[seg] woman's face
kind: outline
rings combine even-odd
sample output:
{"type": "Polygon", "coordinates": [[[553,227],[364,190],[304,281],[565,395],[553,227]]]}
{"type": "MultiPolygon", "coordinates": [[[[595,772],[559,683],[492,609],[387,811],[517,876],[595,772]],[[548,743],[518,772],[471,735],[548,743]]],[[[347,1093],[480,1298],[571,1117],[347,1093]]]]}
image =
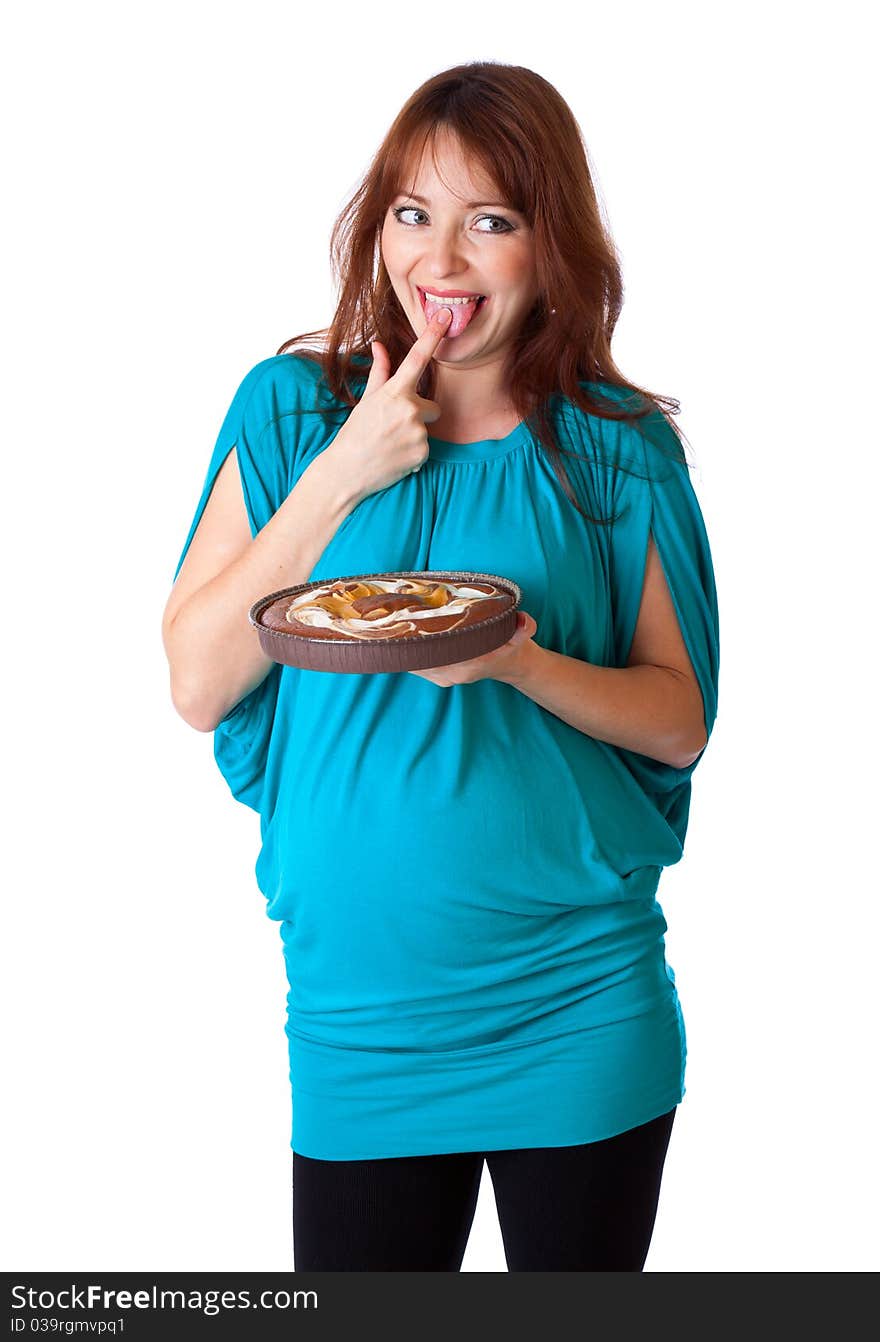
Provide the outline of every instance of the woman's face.
{"type": "Polygon", "coordinates": [[[381,252],[392,286],[417,336],[423,331],[436,308],[425,300],[425,291],[439,298],[457,292],[485,296],[483,303],[452,304],[453,320],[450,331],[439,343],[434,359],[459,366],[475,366],[497,359],[515,337],[538,296],[533,236],[524,217],[499,201],[497,187],[469,167],[455,138],[442,131],[436,145],[437,169],[428,148],[413,184],[414,195],[398,194],[391,203],[382,228],[381,252]]]}

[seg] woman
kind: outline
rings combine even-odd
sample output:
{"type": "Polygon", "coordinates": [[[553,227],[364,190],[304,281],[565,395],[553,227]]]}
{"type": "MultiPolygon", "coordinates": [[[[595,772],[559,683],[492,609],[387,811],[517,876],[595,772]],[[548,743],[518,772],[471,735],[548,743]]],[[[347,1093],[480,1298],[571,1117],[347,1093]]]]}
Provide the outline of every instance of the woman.
{"type": "Polygon", "coordinates": [[[341,298],[323,350],[288,352],[299,336],[247,373],[223,422],[162,625],[176,708],[190,725],[214,733],[215,756],[233,794],[262,817],[256,878],[282,934],[288,977],[295,1267],[300,1270],[460,1270],[486,1159],[510,1270],[642,1270],[656,1215],[661,1175],[676,1107],[684,1093],[685,1031],[655,894],[662,867],[681,858],[694,770],[716,719],[719,621],[709,546],[677,433],[655,399],[619,374],[609,352],[622,294],[619,268],[601,219],[576,121],[558,92],[525,68],[473,62],[434,76],[404,106],[332,238],[341,298]],[[524,592],[515,635],[491,654],[437,669],[375,676],[284,669],[264,656],[246,614],[258,597],[303,582],[364,573],[448,568],[512,577],[524,592]]]}

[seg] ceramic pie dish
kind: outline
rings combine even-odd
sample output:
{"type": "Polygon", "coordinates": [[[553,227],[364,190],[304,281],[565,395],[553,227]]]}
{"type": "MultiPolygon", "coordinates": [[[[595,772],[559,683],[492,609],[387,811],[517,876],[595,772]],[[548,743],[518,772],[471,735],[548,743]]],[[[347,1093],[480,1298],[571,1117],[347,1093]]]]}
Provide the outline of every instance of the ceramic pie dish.
{"type": "Polygon", "coordinates": [[[278,663],[304,669],[363,674],[416,670],[448,665],[484,654],[509,641],[515,630],[522,591],[514,581],[497,575],[472,571],[430,570],[359,574],[310,582],[275,591],[259,599],[249,610],[250,623],[256,628],[263,651],[278,663]]]}

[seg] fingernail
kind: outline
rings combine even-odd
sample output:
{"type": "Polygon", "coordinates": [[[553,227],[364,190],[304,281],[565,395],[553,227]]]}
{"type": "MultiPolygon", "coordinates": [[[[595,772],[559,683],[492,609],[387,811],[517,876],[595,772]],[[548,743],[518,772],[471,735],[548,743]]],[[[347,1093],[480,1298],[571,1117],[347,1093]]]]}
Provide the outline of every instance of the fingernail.
{"type": "Polygon", "coordinates": [[[443,325],[447,325],[452,319],[452,313],[450,309],[446,308],[441,308],[438,313],[437,316],[438,321],[443,325]]]}

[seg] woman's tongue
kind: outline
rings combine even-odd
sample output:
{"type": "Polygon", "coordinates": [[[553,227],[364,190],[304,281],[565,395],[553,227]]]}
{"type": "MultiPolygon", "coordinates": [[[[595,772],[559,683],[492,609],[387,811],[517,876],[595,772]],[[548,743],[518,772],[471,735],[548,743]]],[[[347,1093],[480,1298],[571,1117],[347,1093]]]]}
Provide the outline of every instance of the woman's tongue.
{"type": "Polygon", "coordinates": [[[470,323],[475,314],[483,304],[477,300],[464,303],[436,303],[425,297],[425,307],[427,322],[431,321],[436,312],[447,306],[452,314],[452,319],[444,338],[453,338],[461,334],[470,323]]]}

